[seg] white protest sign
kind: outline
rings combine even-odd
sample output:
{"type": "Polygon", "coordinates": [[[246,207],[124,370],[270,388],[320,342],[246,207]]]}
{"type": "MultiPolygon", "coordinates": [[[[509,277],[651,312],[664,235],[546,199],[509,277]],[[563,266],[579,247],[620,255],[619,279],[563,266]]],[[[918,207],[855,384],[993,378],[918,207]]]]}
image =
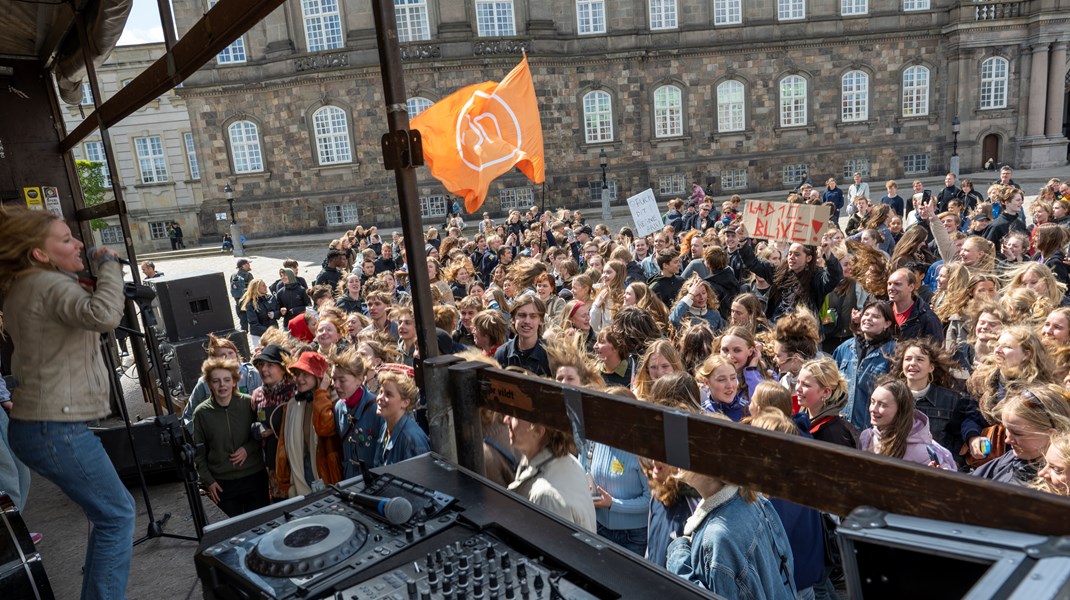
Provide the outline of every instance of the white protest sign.
{"type": "Polygon", "coordinates": [[[641,237],[649,235],[661,229],[664,225],[660,211],[658,207],[656,198],[652,190],[648,188],[642,192],[627,199],[632,218],[636,228],[636,235],[641,237]]]}

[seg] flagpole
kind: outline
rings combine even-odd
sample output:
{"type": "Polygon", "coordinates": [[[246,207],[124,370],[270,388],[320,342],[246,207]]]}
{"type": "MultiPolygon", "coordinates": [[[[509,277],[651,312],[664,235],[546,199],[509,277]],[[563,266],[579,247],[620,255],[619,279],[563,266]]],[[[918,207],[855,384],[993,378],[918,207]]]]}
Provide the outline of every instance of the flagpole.
{"type": "MultiPolygon", "coordinates": [[[[395,173],[407,265],[417,331],[417,343],[422,363],[439,355],[424,241],[415,167],[423,164],[422,151],[419,144],[419,132],[410,131],[404,87],[404,73],[397,33],[393,0],[372,0],[371,6],[374,18],[389,133],[383,135],[384,165],[395,173]]],[[[449,400],[446,394],[446,365],[423,365],[417,371],[417,379],[428,405],[428,416],[432,449],[455,461],[456,456],[449,400]]]]}

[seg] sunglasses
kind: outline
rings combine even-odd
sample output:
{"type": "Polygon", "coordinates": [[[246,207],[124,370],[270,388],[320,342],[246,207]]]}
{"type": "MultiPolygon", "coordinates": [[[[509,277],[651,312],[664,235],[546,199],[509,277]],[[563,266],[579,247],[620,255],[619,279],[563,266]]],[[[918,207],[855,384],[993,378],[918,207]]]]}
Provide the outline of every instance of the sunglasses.
{"type": "Polygon", "coordinates": [[[1053,418],[1044,405],[1032,391],[1028,390],[1023,390],[1021,394],[1022,397],[1025,401],[1026,405],[1033,409],[1043,412],[1047,418],[1052,429],[1058,429],[1053,418]]]}

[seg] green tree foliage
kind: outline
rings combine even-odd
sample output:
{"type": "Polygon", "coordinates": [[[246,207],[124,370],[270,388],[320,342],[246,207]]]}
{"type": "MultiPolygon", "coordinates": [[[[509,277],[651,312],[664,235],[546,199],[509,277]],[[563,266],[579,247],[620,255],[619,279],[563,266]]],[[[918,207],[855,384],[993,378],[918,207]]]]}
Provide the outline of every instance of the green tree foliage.
{"type": "MultiPolygon", "coordinates": [[[[98,205],[105,202],[106,189],[104,182],[104,163],[84,160],[76,160],[76,168],[81,189],[87,207],[98,205]]],[[[92,219],[91,228],[97,232],[110,226],[104,219],[92,219]]]]}

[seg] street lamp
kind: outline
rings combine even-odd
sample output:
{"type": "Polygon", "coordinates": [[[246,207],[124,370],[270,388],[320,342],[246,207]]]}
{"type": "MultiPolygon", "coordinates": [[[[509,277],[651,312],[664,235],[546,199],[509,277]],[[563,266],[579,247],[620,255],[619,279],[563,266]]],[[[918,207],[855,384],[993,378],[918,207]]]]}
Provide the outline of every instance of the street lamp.
{"type": "Polygon", "coordinates": [[[602,191],[601,196],[602,222],[608,227],[610,218],[610,200],[608,183],[607,178],[607,155],[604,147],[599,150],[599,162],[602,173],[602,191]]]}
{"type": "Polygon", "coordinates": [[[960,158],[957,152],[957,142],[960,131],[960,127],[961,123],[958,115],[955,115],[951,121],[953,137],[953,151],[951,159],[950,171],[957,177],[959,176],[960,158]]]}
{"type": "Polygon", "coordinates": [[[228,204],[231,218],[230,228],[230,232],[233,248],[233,256],[238,257],[244,256],[244,250],[241,237],[241,229],[239,224],[237,223],[234,208],[234,191],[229,182],[225,184],[223,189],[225,198],[228,204]]]}

